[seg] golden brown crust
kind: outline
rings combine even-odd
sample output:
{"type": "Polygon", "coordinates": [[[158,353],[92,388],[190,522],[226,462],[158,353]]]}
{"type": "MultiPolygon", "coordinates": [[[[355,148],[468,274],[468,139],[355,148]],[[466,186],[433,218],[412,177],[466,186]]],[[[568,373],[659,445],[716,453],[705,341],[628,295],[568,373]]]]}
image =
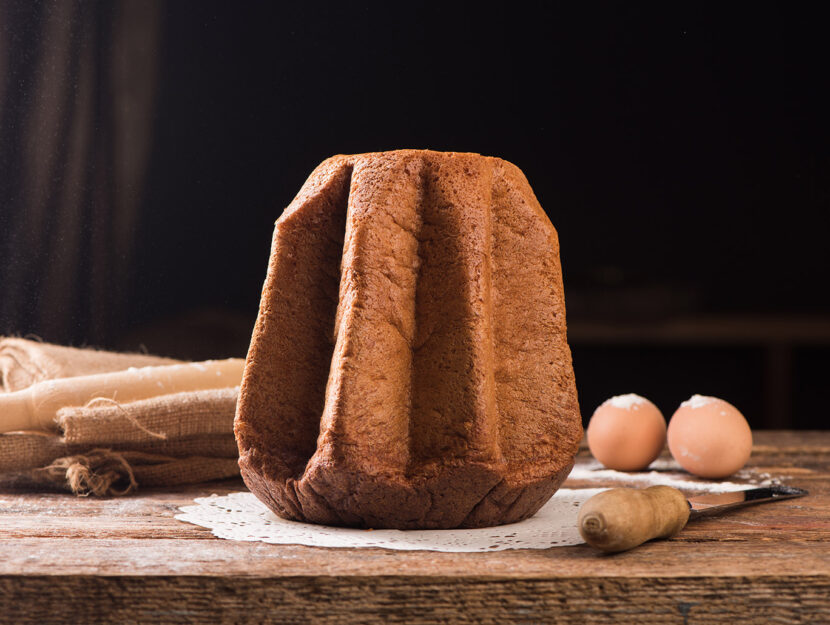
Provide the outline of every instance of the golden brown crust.
{"type": "Polygon", "coordinates": [[[565,312],[557,235],[520,170],[504,160],[473,154],[402,150],[330,158],[317,168],[276,224],[270,264],[242,384],[235,426],[242,473],[249,488],[281,517],[318,523],[401,528],[477,527],[514,522],[536,513],[569,473],[582,431],[565,324],[565,312]]]}

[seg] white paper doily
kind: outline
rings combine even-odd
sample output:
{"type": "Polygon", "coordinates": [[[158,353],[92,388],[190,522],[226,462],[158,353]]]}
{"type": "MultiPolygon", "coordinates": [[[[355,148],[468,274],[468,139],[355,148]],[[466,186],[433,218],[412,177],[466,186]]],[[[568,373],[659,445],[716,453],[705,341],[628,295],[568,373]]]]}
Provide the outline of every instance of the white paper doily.
{"type": "MultiPolygon", "coordinates": [[[[452,552],[489,552],[510,549],[545,549],[583,543],[577,528],[578,509],[587,499],[608,488],[590,488],[574,489],[562,488],[531,518],[516,524],[478,529],[436,530],[366,530],[325,526],[287,521],[276,516],[249,491],[194,499],[194,505],[181,507],[177,519],[210,529],[219,538],[280,544],[299,544],[308,546],[357,548],[374,547],[401,550],[422,550],[452,552]]],[[[697,479],[682,471],[675,461],[658,460],[651,464],[648,472],[626,473],[605,469],[597,462],[579,463],[571,472],[568,479],[592,483],[618,482],[627,486],[643,487],[661,484],[675,487],[687,492],[722,492],[740,490],[751,484],[770,484],[776,481],[767,474],[757,475],[747,469],[736,475],[749,483],[721,481],[713,482],[697,479]]]]}
{"type": "Polygon", "coordinates": [[[177,519],[210,529],[215,536],[226,539],[263,542],[277,544],[297,544],[320,547],[344,547],[357,548],[376,547],[399,550],[423,550],[447,552],[490,552],[511,549],[544,549],[584,543],[577,530],[578,508],[590,497],[606,488],[587,489],[559,489],[534,517],[518,523],[482,529],[434,530],[370,530],[333,527],[287,521],[276,516],[250,492],[238,492],[223,496],[215,495],[194,500],[195,505],[182,507],[177,519]]]}

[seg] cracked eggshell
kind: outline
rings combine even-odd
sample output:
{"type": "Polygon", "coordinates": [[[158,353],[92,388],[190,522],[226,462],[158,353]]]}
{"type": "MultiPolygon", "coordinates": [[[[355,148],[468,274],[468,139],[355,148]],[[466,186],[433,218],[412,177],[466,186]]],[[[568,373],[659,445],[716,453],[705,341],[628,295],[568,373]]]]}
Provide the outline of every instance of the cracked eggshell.
{"type": "Polygon", "coordinates": [[[667,434],[669,450],[676,461],[688,472],[704,478],[724,478],[740,470],[750,457],[752,449],[752,432],[746,419],[734,406],[719,398],[695,395],[680,405],[669,423],[667,434]]]}

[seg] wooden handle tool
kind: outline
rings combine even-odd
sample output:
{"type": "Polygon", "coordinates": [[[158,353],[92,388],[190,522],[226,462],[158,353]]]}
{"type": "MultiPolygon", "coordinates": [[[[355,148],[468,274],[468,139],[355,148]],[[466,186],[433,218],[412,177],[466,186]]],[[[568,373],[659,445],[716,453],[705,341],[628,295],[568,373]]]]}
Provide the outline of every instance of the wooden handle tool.
{"type": "Polygon", "coordinates": [[[603,551],[611,553],[629,550],[647,541],[659,538],[669,538],[679,533],[690,519],[714,515],[724,511],[751,504],[802,496],[809,493],[801,489],[781,485],[697,496],[688,499],[680,490],[666,486],[654,486],[641,490],[626,488],[614,488],[595,495],[583,504],[578,517],[579,532],[587,543],[603,551]]]}
{"type": "Polygon", "coordinates": [[[668,538],[680,532],[689,520],[690,508],[686,498],[681,491],[667,486],[654,486],[641,490],[622,488],[611,489],[595,495],[583,504],[578,517],[579,532],[586,542],[606,552],[624,551],[656,538],[668,538]]]}

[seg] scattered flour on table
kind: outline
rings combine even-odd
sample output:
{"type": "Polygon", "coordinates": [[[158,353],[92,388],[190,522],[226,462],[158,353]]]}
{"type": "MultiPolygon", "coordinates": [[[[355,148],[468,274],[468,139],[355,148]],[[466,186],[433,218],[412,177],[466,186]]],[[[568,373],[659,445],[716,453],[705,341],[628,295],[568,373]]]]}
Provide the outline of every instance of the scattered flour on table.
{"type": "Polygon", "coordinates": [[[567,478],[571,480],[605,482],[623,482],[627,484],[645,487],[649,486],[662,485],[670,486],[687,492],[729,492],[745,489],[752,486],[768,485],[774,482],[768,474],[757,475],[745,470],[735,475],[740,479],[745,479],[750,482],[739,483],[726,481],[708,481],[697,479],[681,470],[679,465],[672,460],[658,460],[650,465],[651,470],[647,472],[623,472],[603,468],[598,462],[582,463],[576,465],[567,478]]]}

